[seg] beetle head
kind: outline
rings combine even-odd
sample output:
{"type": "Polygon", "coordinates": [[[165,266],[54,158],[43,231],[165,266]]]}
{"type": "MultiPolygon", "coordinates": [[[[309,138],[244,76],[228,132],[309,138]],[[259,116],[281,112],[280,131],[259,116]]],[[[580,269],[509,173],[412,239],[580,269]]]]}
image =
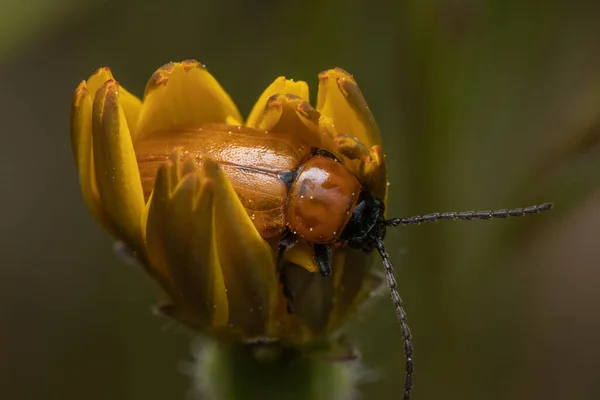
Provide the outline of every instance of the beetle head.
{"type": "Polygon", "coordinates": [[[349,247],[357,249],[362,249],[368,252],[373,250],[377,247],[376,240],[383,240],[386,232],[386,222],[384,218],[385,207],[382,201],[372,196],[364,190],[360,196],[359,200],[352,213],[351,217],[340,236],[340,240],[346,243],[349,247]]]}

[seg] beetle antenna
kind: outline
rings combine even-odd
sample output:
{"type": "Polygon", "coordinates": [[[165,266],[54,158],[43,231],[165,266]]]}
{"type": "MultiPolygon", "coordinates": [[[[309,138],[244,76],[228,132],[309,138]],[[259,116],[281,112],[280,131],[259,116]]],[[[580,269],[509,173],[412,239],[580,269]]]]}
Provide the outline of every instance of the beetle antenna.
{"type": "Polygon", "coordinates": [[[455,212],[433,213],[422,216],[415,216],[407,218],[393,218],[385,221],[385,225],[394,227],[400,225],[404,226],[418,224],[425,222],[435,222],[439,220],[471,220],[476,219],[487,220],[495,218],[522,217],[528,215],[532,215],[551,210],[554,206],[553,203],[544,203],[539,205],[535,205],[523,208],[506,209],[502,209],[490,211],[475,211],[455,212]]]}
{"type": "Polygon", "coordinates": [[[404,344],[404,350],[406,363],[405,366],[405,380],[403,400],[409,400],[412,387],[413,359],[413,346],[411,340],[411,332],[407,323],[407,315],[403,308],[401,299],[396,288],[397,286],[395,278],[393,274],[393,267],[390,261],[388,254],[386,253],[383,241],[379,238],[375,238],[376,247],[382,259],[389,289],[392,301],[396,309],[397,317],[401,327],[404,344]]]}

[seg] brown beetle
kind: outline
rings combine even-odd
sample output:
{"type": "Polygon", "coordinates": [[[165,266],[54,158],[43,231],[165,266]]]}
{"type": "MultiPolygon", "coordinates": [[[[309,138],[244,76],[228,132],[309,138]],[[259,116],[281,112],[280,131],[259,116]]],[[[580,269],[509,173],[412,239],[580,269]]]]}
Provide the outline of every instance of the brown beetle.
{"type": "MultiPolygon", "coordinates": [[[[315,263],[323,277],[331,274],[333,245],[347,246],[369,252],[377,249],[382,259],[390,292],[402,330],[406,360],[406,371],[404,399],[409,399],[412,386],[412,351],[411,335],[393,274],[392,266],[384,246],[383,239],[388,226],[408,225],[441,220],[464,220],[518,217],[552,209],[551,203],[508,210],[437,213],[407,218],[385,219],[385,204],[340,158],[326,150],[314,147],[298,138],[281,133],[264,131],[246,127],[214,124],[196,128],[181,127],[163,134],[159,132],[136,142],[135,147],[144,193],[147,201],[154,186],[155,175],[159,165],[168,160],[175,149],[181,148],[183,157],[191,155],[201,164],[205,155],[209,155],[218,162],[234,188],[241,202],[261,236],[278,247],[278,267],[280,272],[285,253],[301,240],[313,246],[315,263]]],[[[289,302],[291,295],[283,275],[281,280],[288,303],[288,311],[293,312],[289,302]]]]}

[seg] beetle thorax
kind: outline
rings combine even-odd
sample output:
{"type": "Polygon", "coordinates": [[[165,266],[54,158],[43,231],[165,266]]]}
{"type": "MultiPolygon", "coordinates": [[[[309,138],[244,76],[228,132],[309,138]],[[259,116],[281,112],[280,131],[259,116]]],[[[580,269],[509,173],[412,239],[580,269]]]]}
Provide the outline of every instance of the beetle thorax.
{"type": "Polygon", "coordinates": [[[353,210],[357,203],[361,192],[361,184],[353,174],[341,163],[333,158],[322,155],[315,155],[309,159],[301,166],[289,192],[286,213],[287,226],[290,231],[313,243],[329,243],[334,242],[338,239],[352,215],[353,210]]]}

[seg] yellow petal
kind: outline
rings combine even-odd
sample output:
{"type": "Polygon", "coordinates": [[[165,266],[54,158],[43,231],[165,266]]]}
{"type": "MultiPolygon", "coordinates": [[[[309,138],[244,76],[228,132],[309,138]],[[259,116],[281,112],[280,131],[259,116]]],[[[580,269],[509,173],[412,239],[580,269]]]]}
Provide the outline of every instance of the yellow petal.
{"type": "Polygon", "coordinates": [[[373,196],[386,202],[388,186],[387,183],[387,171],[384,152],[380,145],[375,145],[369,149],[361,142],[357,139],[341,133],[334,138],[334,143],[338,152],[349,160],[345,164],[363,184],[366,189],[373,196]]]}
{"type": "Polygon", "coordinates": [[[119,101],[123,109],[131,136],[135,140],[137,133],[137,125],[140,112],[141,112],[142,104],[141,100],[134,95],[130,93],[124,88],[120,85],[119,97],[119,101]]]}
{"type": "Polygon", "coordinates": [[[78,170],[80,187],[86,204],[93,216],[106,228],[110,230],[110,226],[102,207],[95,178],[92,151],[92,99],[85,81],[82,81],[75,92],[72,104],[71,115],[71,140],[73,153],[78,170]]]}
{"type": "Polygon", "coordinates": [[[163,66],[153,74],[146,87],[144,99],[138,122],[136,137],[146,137],[154,132],[167,130],[176,126],[199,126],[209,123],[228,123],[234,125],[241,124],[242,119],[236,106],[228,95],[214,77],[197,61],[191,60],[178,63],[170,63],[163,66]]]}
{"type": "Polygon", "coordinates": [[[270,319],[276,305],[278,285],[274,260],[271,248],[258,233],[229,181],[216,161],[209,157],[205,157],[203,165],[206,175],[214,184],[214,213],[218,251],[228,293],[230,324],[234,329],[239,329],[249,336],[259,336],[267,334],[267,323],[270,319]]]}
{"type": "Polygon", "coordinates": [[[312,273],[318,272],[318,267],[315,261],[313,248],[305,242],[301,241],[291,248],[284,253],[284,259],[303,268],[312,273]]]}
{"type": "Polygon", "coordinates": [[[351,160],[366,160],[369,156],[369,151],[365,145],[357,139],[348,135],[344,134],[340,134],[334,137],[334,142],[339,151],[346,157],[351,160]]]}
{"type": "Polygon", "coordinates": [[[294,293],[292,302],[295,314],[308,326],[314,335],[318,335],[324,332],[329,322],[330,315],[334,306],[334,285],[336,272],[333,270],[333,276],[325,277],[318,273],[312,273],[297,265],[287,264],[285,267],[286,280],[292,292],[294,293]]]}
{"type": "Polygon", "coordinates": [[[203,329],[216,329],[226,326],[228,319],[228,303],[214,236],[213,197],[212,183],[208,180],[201,181],[197,171],[186,174],[178,183],[172,179],[178,174],[173,172],[182,166],[178,163],[168,162],[159,169],[148,217],[146,239],[147,251],[152,264],[159,272],[161,286],[169,293],[173,301],[174,313],[180,319],[195,327],[203,329]]]}
{"type": "Polygon", "coordinates": [[[352,76],[340,68],[332,69],[319,74],[319,86],[317,100],[317,110],[322,114],[332,119],[338,133],[345,134],[355,137],[367,147],[381,144],[381,137],[377,125],[361,92],[352,76]]]}
{"type": "Polygon", "coordinates": [[[213,183],[207,179],[203,180],[199,195],[195,199],[195,208],[192,218],[196,240],[191,242],[193,259],[195,263],[195,269],[203,271],[196,271],[196,280],[201,279],[205,280],[205,287],[208,292],[208,296],[212,301],[213,306],[212,315],[212,326],[217,328],[225,326],[229,320],[229,304],[224,281],[224,277],[218,254],[214,213],[214,192],[213,183]]]}
{"type": "Polygon", "coordinates": [[[383,281],[380,275],[373,274],[372,268],[374,257],[374,252],[368,253],[358,250],[346,248],[338,250],[332,267],[333,277],[336,281],[335,286],[335,304],[331,314],[327,330],[331,331],[336,329],[344,323],[356,310],[358,306],[375,293],[375,290],[380,288],[383,281]]]}
{"type": "Polygon", "coordinates": [[[387,176],[387,170],[384,153],[382,147],[378,145],[371,147],[369,155],[364,165],[363,175],[366,183],[365,184],[368,188],[371,194],[375,197],[383,200],[387,207],[387,195],[388,191],[387,176]]]}
{"type": "Polygon", "coordinates": [[[174,186],[178,182],[172,182],[172,170],[175,166],[171,161],[167,161],[158,168],[154,189],[144,209],[141,220],[142,229],[145,229],[143,236],[146,249],[146,253],[151,265],[152,275],[156,279],[160,285],[170,296],[173,301],[181,297],[181,294],[174,284],[174,280],[171,275],[169,270],[168,257],[166,254],[166,236],[163,232],[165,223],[169,209],[169,204],[174,186]]]}
{"type": "Polygon", "coordinates": [[[152,203],[153,192],[152,192],[149,197],[145,205],[144,210],[141,217],[141,225],[142,239],[144,243],[146,242],[146,238],[147,224],[150,206],[152,203]]]}
{"type": "MultiPolygon", "coordinates": [[[[141,100],[129,92],[122,86],[120,86],[119,95],[119,102],[124,112],[131,135],[135,138],[136,127],[138,118],[142,104],[141,100]]],[[[88,80],[87,84],[91,99],[94,99],[96,93],[106,81],[114,79],[112,72],[108,67],[102,67],[95,71],[95,72],[88,80]]]]}
{"type": "MultiPolygon", "coordinates": [[[[360,182],[365,182],[366,180],[364,173],[364,166],[369,158],[369,151],[363,143],[356,138],[344,134],[335,135],[333,142],[337,152],[343,156],[340,158],[344,160],[344,164],[360,182]]],[[[371,192],[369,187],[365,187],[370,192],[371,192]]]]}
{"type": "Polygon", "coordinates": [[[291,94],[296,96],[305,101],[309,101],[309,92],[308,85],[303,81],[297,81],[289,80],[282,76],[276,79],[272,84],[268,86],[258,99],[248,117],[246,122],[246,126],[253,127],[257,127],[259,122],[266,111],[267,101],[273,96],[279,94],[291,94]]]}
{"type": "Polygon", "coordinates": [[[289,135],[295,138],[300,137],[311,146],[323,149],[332,150],[332,141],[330,136],[326,132],[322,130],[319,124],[320,114],[307,102],[301,98],[291,94],[280,94],[269,97],[264,113],[257,119],[255,128],[284,135],[289,135]]]}
{"type": "Polygon", "coordinates": [[[94,165],[99,194],[104,209],[113,226],[118,230],[118,234],[132,249],[139,251],[143,250],[141,231],[141,218],[144,208],[144,200],[141,183],[136,160],[129,131],[124,113],[119,101],[120,86],[114,81],[108,80],[98,91],[94,100],[92,122],[94,165]]]}
{"type": "Polygon", "coordinates": [[[106,82],[110,80],[114,80],[111,70],[107,67],[101,67],[94,72],[90,77],[87,82],[89,92],[94,100],[96,93],[104,84],[106,82]]]}

